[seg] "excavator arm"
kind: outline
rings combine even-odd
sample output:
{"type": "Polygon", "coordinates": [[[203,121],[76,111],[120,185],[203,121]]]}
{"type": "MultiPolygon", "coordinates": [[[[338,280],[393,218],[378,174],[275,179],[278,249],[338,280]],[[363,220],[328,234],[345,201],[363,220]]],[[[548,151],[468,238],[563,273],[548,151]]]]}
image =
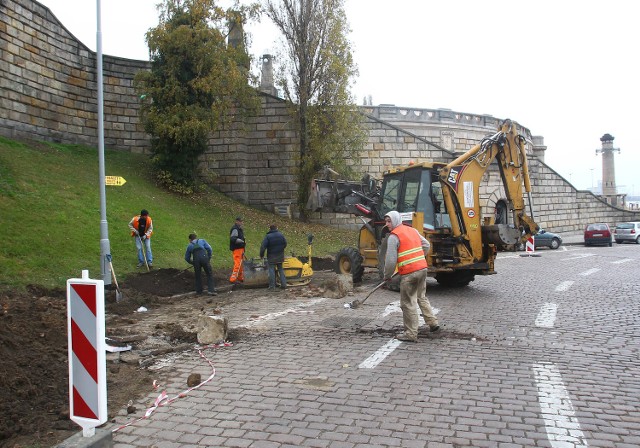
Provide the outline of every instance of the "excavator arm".
{"type": "Polygon", "coordinates": [[[539,230],[532,216],[531,188],[526,154],[524,137],[517,133],[516,124],[506,119],[497,133],[484,139],[481,143],[440,169],[439,174],[443,189],[444,199],[447,209],[458,218],[451,220],[452,236],[464,242],[469,253],[463,254],[475,258],[482,253],[483,244],[494,244],[498,246],[514,245],[527,239],[539,230]],[[482,223],[479,196],[481,179],[495,160],[497,163],[509,208],[512,212],[513,225],[482,223]],[[526,212],[525,201],[523,197],[523,186],[528,196],[530,215],[526,212]]]}

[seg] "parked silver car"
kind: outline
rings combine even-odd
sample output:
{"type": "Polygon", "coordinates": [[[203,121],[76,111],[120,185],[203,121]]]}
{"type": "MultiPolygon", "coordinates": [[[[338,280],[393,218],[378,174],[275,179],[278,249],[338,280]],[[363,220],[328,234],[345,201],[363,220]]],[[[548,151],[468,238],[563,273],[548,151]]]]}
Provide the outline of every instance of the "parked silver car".
{"type": "Polygon", "coordinates": [[[624,242],[635,242],[636,244],[640,244],[640,222],[626,222],[617,224],[613,233],[614,238],[616,243],[620,244],[624,242]]]}

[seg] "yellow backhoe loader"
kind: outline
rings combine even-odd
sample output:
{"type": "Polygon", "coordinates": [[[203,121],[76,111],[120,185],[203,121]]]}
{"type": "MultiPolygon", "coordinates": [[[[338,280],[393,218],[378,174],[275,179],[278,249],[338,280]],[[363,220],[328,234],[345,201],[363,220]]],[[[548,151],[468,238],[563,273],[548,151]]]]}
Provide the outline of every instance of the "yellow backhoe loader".
{"type": "Polygon", "coordinates": [[[496,133],[483,139],[481,143],[449,163],[425,162],[394,168],[384,173],[381,185],[367,176],[359,183],[313,180],[309,209],[353,213],[361,217],[364,223],[360,230],[357,247],[345,247],[336,255],[335,272],[352,275],[354,282],[360,282],[365,267],[382,269],[388,233],[383,216],[393,209],[401,214],[404,223],[417,229],[429,240],[431,247],[427,255],[429,275],[445,286],[466,286],[478,275],[495,275],[494,264],[498,248],[515,250],[517,244],[524,242],[539,229],[533,218],[531,191],[524,137],[517,133],[516,123],[505,119],[496,133]],[[512,214],[511,224],[495,224],[493,217],[482,217],[479,192],[482,178],[494,161],[497,163],[509,208],[512,214]],[[526,214],[523,187],[527,194],[530,215],[526,214]]]}

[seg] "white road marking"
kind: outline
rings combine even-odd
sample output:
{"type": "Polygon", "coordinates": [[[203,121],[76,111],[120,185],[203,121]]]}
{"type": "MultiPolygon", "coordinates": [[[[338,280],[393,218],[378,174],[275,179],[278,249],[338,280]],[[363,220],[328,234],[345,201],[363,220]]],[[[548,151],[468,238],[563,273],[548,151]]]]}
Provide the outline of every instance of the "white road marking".
{"type": "MultiPolygon", "coordinates": [[[[393,313],[400,312],[402,311],[400,307],[400,301],[396,301],[388,304],[383,312],[380,317],[385,317],[393,313]]],[[[432,308],[433,314],[436,315],[440,312],[440,309],[433,307],[432,308]]]]}
{"type": "Polygon", "coordinates": [[[295,313],[301,313],[310,312],[302,310],[304,308],[309,307],[321,302],[327,300],[327,298],[319,298],[311,301],[299,304],[297,307],[287,309],[281,312],[271,313],[253,318],[248,318],[249,322],[243,325],[241,325],[238,327],[248,328],[265,321],[272,320],[285,315],[295,313]]]}
{"type": "Polygon", "coordinates": [[[568,290],[572,285],[575,282],[573,281],[565,281],[561,283],[555,288],[555,291],[560,292],[568,290]]]}
{"type": "Polygon", "coordinates": [[[595,273],[600,271],[600,269],[598,268],[593,268],[578,274],[582,276],[587,276],[595,273]]]}
{"type": "Polygon", "coordinates": [[[547,302],[543,305],[538,314],[535,321],[535,325],[538,327],[549,328],[553,328],[555,322],[557,311],[558,306],[554,303],[547,302]]]}
{"type": "Polygon", "coordinates": [[[381,362],[400,345],[402,341],[395,339],[391,339],[382,347],[360,364],[358,368],[366,368],[370,369],[374,368],[381,362]]]}
{"type": "Polygon", "coordinates": [[[633,259],[621,259],[623,260],[618,260],[611,263],[612,264],[620,264],[633,261],[633,259]]]}
{"type": "MultiPolygon", "coordinates": [[[[382,347],[360,364],[358,368],[366,368],[370,369],[374,368],[399,346],[403,342],[396,339],[391,339],[382,347]]],[[[389,303],[380,317],[385,317],[396,312],[401,312],[400,301],[397,301],[389,303]]],[[[433,314],[436,315],[440,312],[440,309],[432,307],[433,314]]]]}
{"type": "Polygon", "coordinates": [[[401,312],[400,303],[400,301],[394,301],[396,302],[389,303],[382,314],[381,317],[385,317],[393,313],[397,312],[401,312]]]}
{"type": "Polygon", "coordinates": [[[563,259],[563,261],[565,261],[579,259],[593,256],[596,255],[591,253],[588,253],[584,254],[580,254],[567,258],[563,259]]]}
{"type": "Polygon", "coordinates": [[[544,421],[548,439],[552,447],[571,447],[575,448],[588,446],[587,442],[574,411],[569,395],[564,385],[558,367],[551,363],[540,363],[533,366],[538,394],[538,398],[541,410],[541,414],[544,421]]]}

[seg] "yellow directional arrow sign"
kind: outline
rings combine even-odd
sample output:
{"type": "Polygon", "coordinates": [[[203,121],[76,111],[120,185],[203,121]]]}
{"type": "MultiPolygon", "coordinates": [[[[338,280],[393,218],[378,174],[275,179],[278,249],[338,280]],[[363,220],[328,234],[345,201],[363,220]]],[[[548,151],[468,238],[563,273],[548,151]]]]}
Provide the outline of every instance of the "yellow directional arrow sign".
{"type": "Polygon", "coordinates": [[[105,176],[105,184],[107,185],[116,186],[120,186],[125,185],[126,181],[123,177],[117,176],[105,176]]]}

